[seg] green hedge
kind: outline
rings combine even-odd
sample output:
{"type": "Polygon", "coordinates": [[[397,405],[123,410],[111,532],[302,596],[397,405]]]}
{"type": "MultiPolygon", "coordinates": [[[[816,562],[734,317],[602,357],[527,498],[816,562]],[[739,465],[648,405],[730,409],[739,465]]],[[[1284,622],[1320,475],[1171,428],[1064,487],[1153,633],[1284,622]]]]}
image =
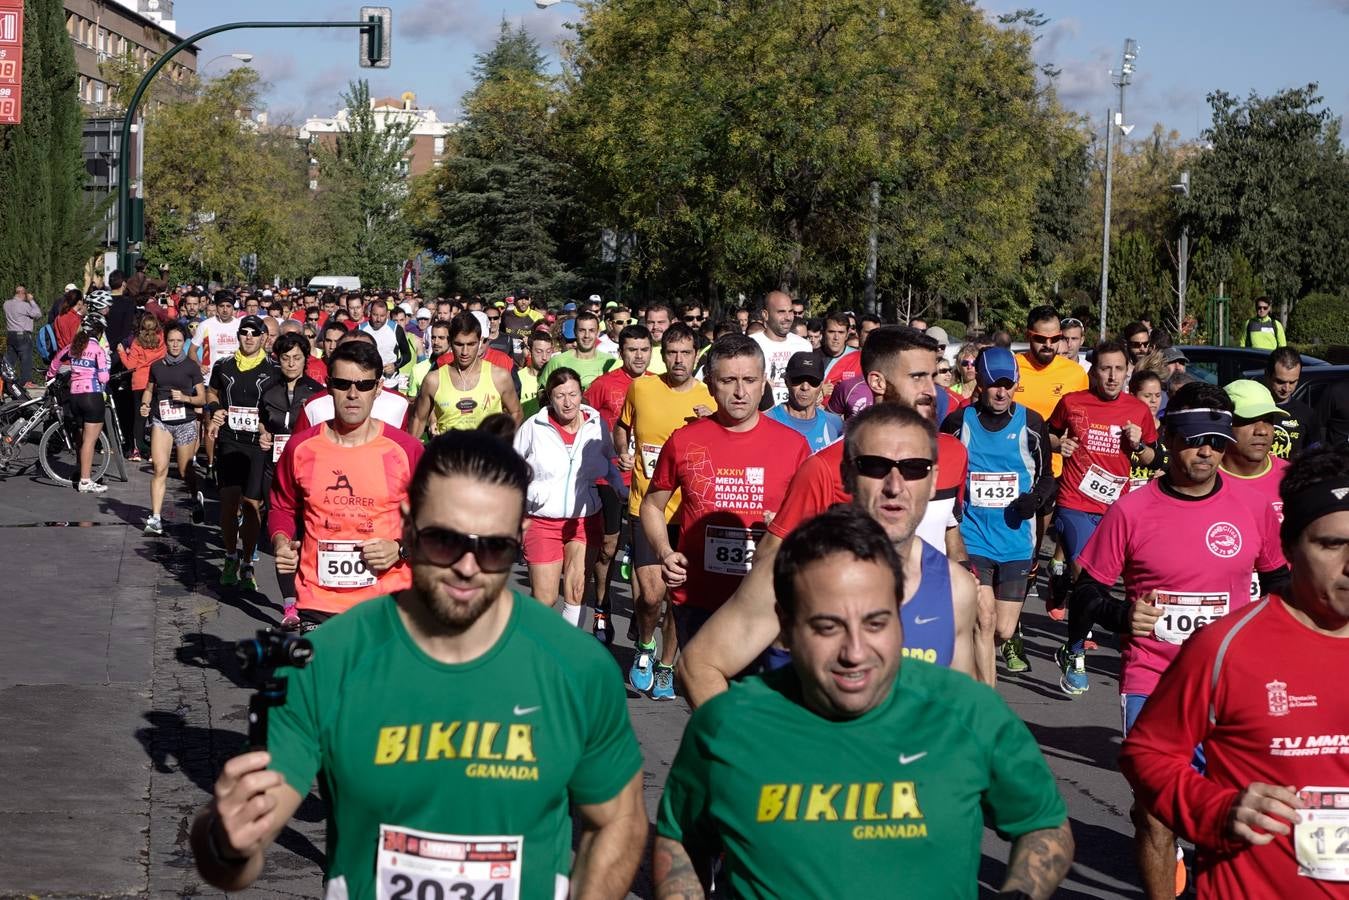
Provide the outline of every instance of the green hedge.
{"type": "Polygon", "coordinates": [[[943,319],[938,319],[931,322],[929,326],[935,326],[940,327],[945,330],[951,341],[956,342],[963,342],[967,333],[967,325],[963,322],[957,320],[943,319]]]}
{"type": "Polygon", "coordinates": [[[1349,297],[1341,294],[1313,293],[1302,298],[1290,313],[1287,332],[1289,342],[1297,344],[1322,344],[1343,339],[1349,335],[1349,297]]]}

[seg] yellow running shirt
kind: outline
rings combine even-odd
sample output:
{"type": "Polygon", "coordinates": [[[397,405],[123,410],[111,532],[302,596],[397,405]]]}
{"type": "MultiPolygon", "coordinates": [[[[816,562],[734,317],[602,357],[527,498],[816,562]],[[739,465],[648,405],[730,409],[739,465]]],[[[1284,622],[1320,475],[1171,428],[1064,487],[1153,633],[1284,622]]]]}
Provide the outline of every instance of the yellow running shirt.
{"type": "Polygon", "coordinates": [[[503,410],[501,398],[492,375],[492,364],[483,359],[479,364],[477,381],[472,388],[462,391],[455,388],[448,365],[438,368],[439,384],[434,396],[435,408],[436,434],[442,434],[455,429],[472,429],[477,427],[486,416],[503,410]]]}
{"type": "MultiPolygon", "coordinates": [[[[698,419],[693,407],[702,405],[715,410],[715,404],[706,386],[700,381],[692,380],[690,388],[682,392],[671,389],[663,377],[637,378],[630,387],[618,419],[632,433],[635,444],[633,474],[628,511],[636,517],[655,469],[660,450],[675,430],[698,419]]],[[[676,490],[666,508],[666,521],[670,521],[679,507],[680,495],[676,490]]]]}

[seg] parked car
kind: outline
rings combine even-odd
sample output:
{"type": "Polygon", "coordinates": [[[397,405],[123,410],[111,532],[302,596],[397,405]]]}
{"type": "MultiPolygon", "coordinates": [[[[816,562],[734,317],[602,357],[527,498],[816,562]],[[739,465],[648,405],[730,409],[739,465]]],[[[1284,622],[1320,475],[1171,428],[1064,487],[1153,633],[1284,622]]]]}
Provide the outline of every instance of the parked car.
{"type": "MultiPolygon", "coordinates": [[[[1185,345],[1180,347],[1190,362],[1185,371],[1211,383],[1223,385],[1242,378],[1262,378],[1269,355],[1268,351],[1245,348],[1223,347],[1204,345],[1185,345]]],[[[1312,368],[1328,366],[1327,361],[1302,354],[1304,383],[1307,378],[1307,374],[1312,368]]]]}
{"type": "Polygon", "coordinates": [[[1315,410],[1319,409],[1319,404],[1324,392],[1329,385],[1349,378],[1349,365],[1324,365],[1309,367],[1304,364],[1299,382],[1292,395],[1293,399],[1301,401],[1315,410]]]}

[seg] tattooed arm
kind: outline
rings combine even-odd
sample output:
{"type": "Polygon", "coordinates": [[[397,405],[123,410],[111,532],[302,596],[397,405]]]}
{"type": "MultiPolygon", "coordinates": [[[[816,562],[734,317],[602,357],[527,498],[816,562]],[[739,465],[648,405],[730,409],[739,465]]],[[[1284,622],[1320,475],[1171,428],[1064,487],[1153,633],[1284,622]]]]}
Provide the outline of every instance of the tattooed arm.
{"type": "Polygon", "coordinates": [[[1037,900],[1044,900],[1052,895],[1070,868],[1074,852],[1074,841],[1069,823],[1065,821],[1060,826],[1032,831],[1022,835],[1015,840],[1011,850],[1006,880],[1001,888],[1003,892],[1022,892],[1037,900]]]}
{"type": "Polygon", "coordinates": [[[653,856],[653,877],[657,900],[704,900],[705,894],[702,881],[683,845],[677,841],[658,835],[655,841],[653,856]]]}

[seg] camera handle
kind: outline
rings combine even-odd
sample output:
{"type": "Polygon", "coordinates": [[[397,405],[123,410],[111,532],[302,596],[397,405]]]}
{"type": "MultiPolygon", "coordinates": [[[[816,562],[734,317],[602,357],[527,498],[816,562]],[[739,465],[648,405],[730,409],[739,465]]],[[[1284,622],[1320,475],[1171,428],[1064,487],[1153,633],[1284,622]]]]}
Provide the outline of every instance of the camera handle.
{"type": "Polygon", "coordinates": [[[250,750],[265,750],[267,746],[269,709],[285,704],[287,693],[287,678],[272,676],[263,679],[259,689],[251,695],[248,707],[248,733],[250,750]]]}

